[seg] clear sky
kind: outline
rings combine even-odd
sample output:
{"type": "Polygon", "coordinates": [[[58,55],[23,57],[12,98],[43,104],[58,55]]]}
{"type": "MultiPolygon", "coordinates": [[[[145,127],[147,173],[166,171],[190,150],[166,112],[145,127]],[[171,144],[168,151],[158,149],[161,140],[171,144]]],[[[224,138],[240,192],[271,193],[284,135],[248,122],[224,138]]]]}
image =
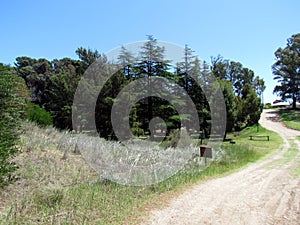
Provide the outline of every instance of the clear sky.
{"type": "Polygon", "coordinates": [[[270,66],[275,62],[274,53],[278,47],[285,47],[287,37],[300,32],[300,0],[230,0],[226,1],[202,0],[96,0],[89,1],[65,0],[40,1],[36,0],[1,0],[0,24],[1,28],[0,40],[0,62],[7,64],[13,64],[17,56],[25,56],[52,59],[65,57],[76,58],[75,50],[80,46],[97,50],[103,53],[121,45],[137,41],[145,40],[147,34],[151,34],[159,40],[175,43],[183,46],[187,44],[193,49],[200,58],[209,62],[211,56],[221,55],[225,58],[240,62],[265,80],[267,88],[264,95],[265,102],[270,102],[276,99],[272,94],[275,84],[270,66]]]}

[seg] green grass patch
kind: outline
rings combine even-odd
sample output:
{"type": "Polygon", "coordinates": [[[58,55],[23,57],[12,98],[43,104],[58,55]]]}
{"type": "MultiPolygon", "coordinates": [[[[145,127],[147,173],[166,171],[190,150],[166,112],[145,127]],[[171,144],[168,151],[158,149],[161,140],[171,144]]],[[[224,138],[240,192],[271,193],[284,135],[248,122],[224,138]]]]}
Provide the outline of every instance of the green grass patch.
{"type": "Polygon", "coordinates": [[[300,163],[298,159],[298,164],[294,169],[294,174],[298,179],[300,176],[300,163]]]}
{"type": "Polygon", "coordinates": [[[231,134],[227,135],[228,138],[236,139],[236,143],[239,144],[243,145],[247,145],[253,148],[263,154],[267,153],[272,152],[272,150],[277,150],[282,143],[283,145],[283,141],[281,137],[276,133],[268,130],[260,126],[259,127],[255,126],[251,127],[246,128],[241,132],[235,135],[231,134]],[[250,140],[249,136],[269,136],[269,141],[265,138],[250,140]]]}
{"type": "Polygon", "coordinates": [[[300,130],[300,110],[282,109],[278,112],[280,112],[280,116],[284,124],[288,127],[293,129],[300,130]]]}
{"type": "MultiPolygon", "coordinates": [[[[274,168],[281,167],[288,164],[292,165],[288,168],[289,172],[296,177],[300,177],[300,153],[297,144],[294,139],[290,139],[289,141],[291,146],[283,155],[283,157],[269,164],[268,165],[269,168],[274,168]]],[[[297,137],[298,140],[300,137],[297,137]]]]}
{"type": "Polygon", "coordinates": [[[294,165],[290,170],[293,175],[297,177],[300,177],[300,155],[298,147],[297,149],[297,144],[293,141],[292,140],[290,141],[291,145],[290,149],[284,154],[283,164],[287,163],[288,162],[293,161],[294,163],[294,165]]]}
{"type": "MultiPolygon", "coordinates": [[[[66,186],[46,185],[33,189],[17,200],[11,199],[12,203],[6,214],[0,217],[0,221],[4,224],[138,224],[149,210],[153,208],[161,207],[167,199],[192,184],[232,172],[250,163],[252,163],[271,153],[280,147],[282,143],[282,139],[275,133],[260,127],[257,132],[257,127],[249,127],[237,134],[228,134],[228,138],[234,138],[235,144],[225,142],[221,145],[224,152],[224,157],[217,161],[213,161],[205,170],[197,164],[197,157],[193,160],[182,170],[175,175],[164,181],[156,185],[141,187],[123,186],[107,180],[96,181],[92,182],[66,186]],[[249,135],[270,135],[270,141],[264,140],[249,140],[249,135]]],[[[45,170],[43,176],[47,179],[47,174],[48,170],[45,170]]],[[[33,175],[28,177],[34,177],[35,172],[32,170],[33,175]]]]}
{"type": "Polygon", "coordinates": [[[296,143],[291,140],[290,141],[291,146],[288,151],[283,154],[284,158],[286,161],[290,161],[294,159],[296,158],[294,157],[296,157],[298,153],[298,149],[297,148],[296,143]]]}

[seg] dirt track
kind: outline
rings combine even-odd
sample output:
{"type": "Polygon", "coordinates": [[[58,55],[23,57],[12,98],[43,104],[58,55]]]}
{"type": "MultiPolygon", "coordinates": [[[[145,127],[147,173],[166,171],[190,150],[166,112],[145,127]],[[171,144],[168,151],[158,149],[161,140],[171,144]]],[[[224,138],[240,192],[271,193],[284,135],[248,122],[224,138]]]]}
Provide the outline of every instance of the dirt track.
{"type": "MultiPolygon", "coordinates": [[[[300,180],[292,176],[287,169],[294,165],[293,159],[283,164],[276,163],[289,148],[290,144],[288,140],[300,136],[300,132],[286,128],[279,120],[277,113],[271,110],[263,111],[261,121],[261,125],[280,134],[284,140],[284,146],[282,150],[264,160],[252,165],[233,174],[197,185],[186,191],[177,198],[171,201],[168,207],[162,210],[153,211],[149,220],[144,224],[176,224],[180,225],[187,224],[253,224],[261,225],[264,224],[300,224],[300,180]]],[[[300,149],[300,145],[298,140],[298,149],[300,149]]]]}

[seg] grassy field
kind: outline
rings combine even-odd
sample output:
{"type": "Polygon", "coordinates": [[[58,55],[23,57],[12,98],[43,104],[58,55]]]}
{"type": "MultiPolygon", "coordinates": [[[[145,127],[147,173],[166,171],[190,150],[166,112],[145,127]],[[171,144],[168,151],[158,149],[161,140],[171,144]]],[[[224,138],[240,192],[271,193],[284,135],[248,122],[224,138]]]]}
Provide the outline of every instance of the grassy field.
{"type": "Polygon", "coordinates": [[[293,129],[300,130],[300,110],[282,109],[278,112],[280,112],[280,115],[283,122],[286,126],[291,128],[293,129]]]}
{"type": "Polygon", "coordinates": [[[212,161],[209,167],[203,171],[199,166],[195,157],[184,169],[168,179],[156,185],[141,187],[123,186],[104,179],[98,179],[99,175],[90,169],[80,155],[71,151],[67,152],[55,142],[62,138],[62,134],[51,128],[44,130],[34,127],[26,127],[27,132],[22,138],[20,145],[21,154],[17,157],[16,161],[21,167],[18,173],[19,178],[16,183],[6,188],[0,193],[0,221],[4,224],[138,224],[141,220],[151,209],[163,206],[170,198],[175,196],[187,187],[198,182],[232,172],[248,164],[252,163],[277,150],[282,145],[282,140],[277,134],[260,127],[258,133],[255,127],[250,127],[237,134],[229,134],[227,138],[233,138],[236,144],[223,143],[224,157],[217,161],[212,161]],[[262,140],[249,140],[249,135],[270,135],[270,141],[262,140]]]}

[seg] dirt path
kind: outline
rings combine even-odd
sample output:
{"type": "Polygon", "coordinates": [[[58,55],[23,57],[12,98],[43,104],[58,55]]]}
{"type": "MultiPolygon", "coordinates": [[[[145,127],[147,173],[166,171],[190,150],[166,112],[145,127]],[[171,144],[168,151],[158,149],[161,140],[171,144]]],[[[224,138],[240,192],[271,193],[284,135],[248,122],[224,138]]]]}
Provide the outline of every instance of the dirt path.
{"type": "MultiPolygon", "coordinates": [[[[180,225],[187,224],[255,224],[259,225],[266,224],[300,224],[300,180],[295,178],[288,172],[288,168],[293,166],[293,160],[281,164],[276,163],[282,158],[283,153],[287,151],[290,146],[288,139],[293,139],[297,136],[300,136],[300,132],[286,128],[279,120],[277,113],[271,110],[267,110],[262,113],[261,125],[280,134],[285,142],[283,150],[259,162],[228,176],[216,179],[197,185],[186,191],[179,197],[171,201],[169,206],[162,210],[152,211],[149,221],[144,224],[176,224],[180,225]]],[[[298,143],[298,150],[300,148],[298,143]]]]}

